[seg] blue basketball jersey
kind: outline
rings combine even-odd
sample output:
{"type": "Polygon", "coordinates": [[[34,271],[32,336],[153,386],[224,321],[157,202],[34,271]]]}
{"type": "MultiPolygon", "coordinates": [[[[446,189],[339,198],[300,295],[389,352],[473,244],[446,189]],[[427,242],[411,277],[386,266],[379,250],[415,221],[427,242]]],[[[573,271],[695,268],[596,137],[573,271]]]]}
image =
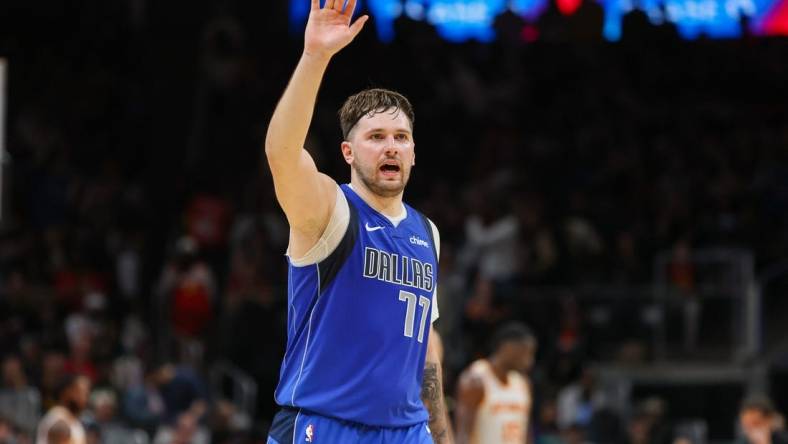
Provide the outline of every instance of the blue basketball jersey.
{"type": "Polygon", "coordinates": [[[348,228],[338,247],[325,259],[316,264],[299,267],[290,263],[288,285],[288,340],[275,397],[278,404],[302,409],[326,416],[373,426],[394,427],[410,426],[428,420],[428,415],[420,398],[420,393],[434,297],[437,281],[437,256],[430,222],[420,213],[406,205],[407,217],[396,226],[366,203],[346,184],[340,188],[346,196],[350,212],[348,228]]]}

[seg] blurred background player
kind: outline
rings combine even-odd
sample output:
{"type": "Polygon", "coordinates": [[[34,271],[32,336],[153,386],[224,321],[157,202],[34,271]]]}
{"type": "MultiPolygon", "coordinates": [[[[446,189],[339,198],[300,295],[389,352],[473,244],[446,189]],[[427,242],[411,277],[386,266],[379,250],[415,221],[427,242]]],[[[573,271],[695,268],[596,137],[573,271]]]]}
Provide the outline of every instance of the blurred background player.
{"type": "Polygon", "coordinates": [[[456,418],[457,443],[462,444],[524,444],[527,439],[532,400],[531,386],[526,374],[532,366],[537,345],[536,338],[528,327],[518,321],[503,325],[496,333],[493,339],[491,356],[475,361],[461,374],[458,387],[456,418]]]}
{"type": "Polygon", "coordinates": [[[57,402],[40,421],[37,433],[36,444],[86,444],[86,434],[85,429],[79,419],[81,412],[87,407],[91,386],[90,380],[86,376],[69,374],[57,386],[57,402]]]}

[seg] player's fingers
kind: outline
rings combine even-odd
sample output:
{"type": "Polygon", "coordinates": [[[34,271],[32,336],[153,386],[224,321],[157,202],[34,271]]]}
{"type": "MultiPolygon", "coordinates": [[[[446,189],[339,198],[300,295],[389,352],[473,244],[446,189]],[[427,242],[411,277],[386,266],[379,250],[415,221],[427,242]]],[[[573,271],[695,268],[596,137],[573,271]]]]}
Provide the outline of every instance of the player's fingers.
{"type": "Polygon", "coordinates": [[[333,6],[336,11],[340,13],[342,13],[343,8],[345,1],[346,0],[334,0],[333,6]]]}
{"type": "Polygon", "coordinates": [[[363,16],[359,17],[350,27],[353,37],[355,37],[362,29],[365,23],[368,19],[369,18],[368,14],[363,16]]]}
{"type": "Polygon", "coordinates": [[[354,12],[357,1],[358,0],[348,0],[348,2],[346,6],[345,7],[343,14],[347,15],[348,17],[352,17],[353,12],[354,12]]]}
{"type": "Polygon", "coordinates": [[[311,0],[311,8],[312,10],[316,10],[320,8],[320,4],[319,0],[311,0]]]}
{"type": "Polygon", "coordinates": [[[336,0],[325,0],[324,5],[324,9],[332,9],[334,8],[334,4],[336,0]]]}

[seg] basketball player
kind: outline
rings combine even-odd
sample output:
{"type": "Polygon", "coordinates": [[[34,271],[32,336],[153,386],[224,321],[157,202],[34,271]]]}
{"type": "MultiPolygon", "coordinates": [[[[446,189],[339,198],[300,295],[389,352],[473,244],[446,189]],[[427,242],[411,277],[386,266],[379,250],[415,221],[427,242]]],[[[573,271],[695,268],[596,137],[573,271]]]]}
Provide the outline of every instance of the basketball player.
{"type": "Polygon", "coordinates": [[[351,183],[340,186],[331,178],[319,172],[310,154],[303,149],[320,83],[332,56],[349,44],[361,30],[368,17],[364,15],[350,25],[356,0],[327,0],[322,8],[317,0],[312,0],[303,53],[271,120],[265,146],[278,201],[290,224],[288,252],[289,278],[287,345],[274,398],[283,409],[275,416],[267,443],[442,443],[451,440],[444,405],[437,339],[431,324],[439,316],[435,298],[439,244],[438,231],[430,220],[403,202],[403,192],[415,161],[413,131],[414,115],[409,101],[398,93],[380,89],[366,90],[348,98],[339,113],[343,137],[340,150],[351,171],[351,183]]]}
{"type": "Polygon", "coordinates": [[[457,442],[461,444],[526,444],[532,399],[530,384],[524,373],[528,371],[532,365],[536,348],[536,339],[527,327],[521,323],[511,323],[503,326],[494,336],[492,354],[486,359],[480,359],[472,363],[459,377],[456,418],[457,442]]]}
{"type": "Polygon", "coordinates": [[[90,391],[90,381],[87,377],[80,375],[67,375],[58,383],[56,395],[57,399],[57,404],[49,410],[39,423],[37,433],[36,444],[86,444],[86,435],[85,430],[78,418],[81,412],[86,408],[90,391]]]}

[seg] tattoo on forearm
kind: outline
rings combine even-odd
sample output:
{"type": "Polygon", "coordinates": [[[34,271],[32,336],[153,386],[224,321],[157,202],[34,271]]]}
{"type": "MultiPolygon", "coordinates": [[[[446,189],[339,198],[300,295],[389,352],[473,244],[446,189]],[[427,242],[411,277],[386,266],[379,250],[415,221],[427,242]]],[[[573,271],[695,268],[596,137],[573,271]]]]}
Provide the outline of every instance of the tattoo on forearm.
{"type": "Polygon", "coordinates": [[[425,366],[423,380],[421,396],[430,414],[430,421],[432,422],[436,412],[434,410],[439,407],[440,391],[440,382],[438,379],[438,372],[437,365],[433,363],[427,363],[425,366]]]}
{"type": "Polygon", "coordinates": [[[427,362],[425,366],[423,380],[421,396],[424,403],[429,413],[429,423],[433,439],[436,444],[444,442],[448,437],[448,432],[444,410],[444,405],[442,393],[442,386],[438,369],[438,364],[427,362]]]}

